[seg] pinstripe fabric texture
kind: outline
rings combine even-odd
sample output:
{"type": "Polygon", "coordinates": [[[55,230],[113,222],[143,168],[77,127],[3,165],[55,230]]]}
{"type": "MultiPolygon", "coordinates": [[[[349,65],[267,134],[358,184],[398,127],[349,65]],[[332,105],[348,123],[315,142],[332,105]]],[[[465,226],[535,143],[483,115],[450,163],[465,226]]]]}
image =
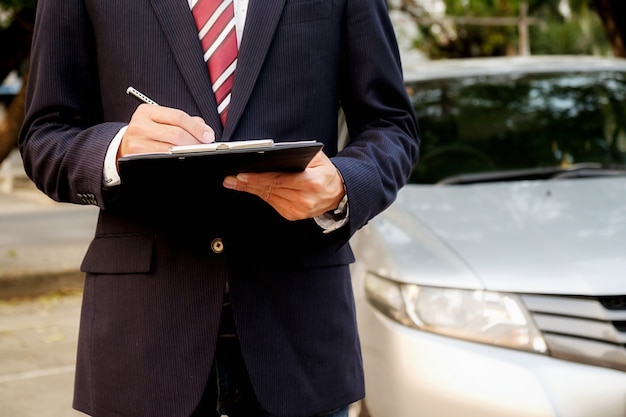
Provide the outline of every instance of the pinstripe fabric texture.
{"type": "Polygon", "coordinates": [[[237,64],[237,42],[235,28],[235,21],[233,0],[199,0],[192,4],[192,13],[197,26],[204,55],[204,59],[207,65],[221,120],[223,126],[225,124],[231,97],[234,74],[237,64]]]}

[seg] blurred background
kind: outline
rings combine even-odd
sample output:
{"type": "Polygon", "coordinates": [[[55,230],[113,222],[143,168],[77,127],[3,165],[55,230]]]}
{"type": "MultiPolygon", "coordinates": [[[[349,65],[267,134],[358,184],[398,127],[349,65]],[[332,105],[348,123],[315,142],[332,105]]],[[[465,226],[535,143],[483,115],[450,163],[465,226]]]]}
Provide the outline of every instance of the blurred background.
{"type": "MultiPolygon", "coordinates": [[[[82,277],[78,267],[93,233],[97,208],[56,204],[39,192],[25,176],[17,149],[19,131],[22,124],[25,92],[28,81],[28,65],[37,0],[0,0],[0,417],[75,417],[80,414],[71,409],[75,348],[80,310],[82,277]]],[[[549,55],[626,57],[626,1],[616,0],[388,0],[389,10],[397,35],[405,69],[416,68],[423,62],[482,57],[504,57],[549,55]]],[[[423,378],[404,361],[421,356],[407,349],[403,359],[396,345],[383,355],[372,355],[377,364],[389,359],[398,362],[398,369],[428,382],[421,393],[408,384],[408,401],[420,394],[424,403],[436,396],[432,381],[435,374],[450,375],[452,382],[440,380],[441,401],[430,410],[421,409],[420,416],[474,415],[479,416],[530,415],[523,409],[531,402],[517,393],[531,389],[543,398],[547,379],[512,381],[511,366],[502,358],[517,354],[511,363],[533,364],[546,359],[536,354],[520,354],[509,347],[501,357],[500,350],[488,350],[500,363],[501,379],[495,378],[494,368],[467,375],[468,385],[459,384],[466,364],[479,366],[475,359],[465,360],[463,355],[449,355],[458,361],[448,373],[449,356],[428,359],[430,365],[442,364],[445,370],[423,378]],[[479,391],[486,391],[477,381],[481,378],[492,382],[500,391],[488,392],[481,410],[479,391]],[[518,413],[488,407],[488,399],[499,397],[518,413]],[[444,407],[454,396],[449,388],[456,384],[466,400],[444,407]],[[519,403],[512,402],[501,394],[512,385],[511,394],[519,403]]],[[[584,384],[570,378],[579,398],[561,395],[578,412],[537,412],[532,415],[599,417],[623,415],[622,409],[607,401],[609,397],[623,405],[626,391],[623,370],[626,358],[622,348],[616,361],[620,370],[596,368],[611,377],[604,382],[614,388],[613,395],[596,395],[584,386],[597,384],[597,374],[585,374],[584,384]],[[592,398],[586,403],[600,411],[603,402],[610,412],[584,413],[581,399],[586,395],[592,398]]],[[[403,405],[386,390],[402,379],[390,374],[394,383],[387,384],[381,375],[370,370],[371,413],[365,404],[355,404],[351,416],[372,417],[416,415],[411,400],[403,409],[391,411],[389,403],[403,405]]],[[[407,84],[414,103],[442,107],[443,90],[438,83],[431,91],[418,84],[407,84]],[[432,104],[427,101],[428,94],[436,98],[432,104]]],[[[436,124],[423,116],[424,152],[435,152],[439,142],[429,136],[430,129],[437,134],[436,124]]],[[[613,312],[619,323],[619,346],[626,347],[626,316],[613,312]]],[[[461,352],[479,350],[478,345],[443,338],[442,346],[462,346],[461,352]]],[[[482,79],[489,67],[479,67],[472,79],[482,93],[482,79]]],[[[381,336],[380,328],[373,328],[362,333],[375,341],[392,340],[381,336]]],[[[621,145],[620,157],[626,154],[626,135],[621,129],[614,142],[621,145]]],[[[584,130],[577,127],[566,132],[560,124],[558,129],[577,139],[584,130]]],[[[413,339],[416,329],[406,330],[395,323],[384,328],[399,329],[413,339]]],[[[556,103],[571,103],[570,90],[566,90],[556,103]]],[[[554,369],[553,362],[543,361],[548,365],[535,368],[547,374],[554,369]]],[[[595,86],[584,95],[603,100],[595,86]]],[[[362,294],[359,312],[371,308],[362,294]]],[[[472,112],[471,128],[462,131],[480,131],[472,112]]],[[[459,98],[484,97],[464,90],[459,98]]],[[[618,230],[626,216],[621,214],[613,226],[618,230]]],[[[514,91],[537,92],[536,88],[523,87],[514,91]]],[[[445,158],[445,165],[466,168],[445,158]]],[[[384,291],[389,289],[389,282],[379,279],[384,291]]],[[[626,83],[620,78],[619,91],[626,91],[626,83]]],[[[626,299],[621,299],[619,309],[626,311],[626,299]]],[[[504,84],[498,84],[494,91],[502,93],[504,84]]],[[[520,366],[524,377],[533,373],[520,366]]],[[[386,227],[386,236],[397,237],[386,227]]],[[[549,405],[558,402],[547,395],[549,405]]],[[[459,113],[470,114],[466,105],[459,113]]],[[[362,288],[355,286],[357,295],[364,292],[362,288]]],[[[581,87],[577,78],[573,91],[581,87]]],[[[600,78],[599,84],[607,84],[606,78],[600,78]]],[[[507,79],[505,85],[514,86],[514,82],[507,79]]],[[[374,311],[373,317],[380,319],[382,315],[374,311]]],[[[576,96],[574,102],[587,104],[576,96]]],[[[454,108],[450,102],[443,103],[450,109],[454,108]]],[[[504,102],[515,103],[507,96],[504,102]]],[[[559,374],[558,381],[568,380],[559,374]]],[[[618,99],[604,101],[624,103],[618,99]]],[[[430,341],[434,337],[423,332],[430,341]]]]}

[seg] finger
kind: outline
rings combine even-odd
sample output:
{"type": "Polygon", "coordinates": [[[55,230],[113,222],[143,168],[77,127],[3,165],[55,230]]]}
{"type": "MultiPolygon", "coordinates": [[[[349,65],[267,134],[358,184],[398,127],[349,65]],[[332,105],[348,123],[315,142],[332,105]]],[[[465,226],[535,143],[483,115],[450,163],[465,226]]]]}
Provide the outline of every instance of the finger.
{"type": "Polygon", "coordinates": [[[253,194],[267,201],[269,201],[272,194],[275,194],[277,189],[276,182],[272,180],[248,182],[248,174],[240,174],[236,176],[227,176],[223,181],[223,185],[225,188],[248,193],[253,194]],[[243,181],[240,179],[242,178],[246,179],[243,181]]]}
{"type": "Polygon", "coordinates": [[[259,196],[263,199],[267,201],[269,201],[271,197],[272,191],[273,193],[274,187],[271,185],[266,185],[260,189],[260,193],[259,196]]]}
{"type": "Polygon", "coordinates": [[[270,186],[276,189],[288,189],[297,190],[307,187],[303,185],[303,178],[307,175],[305,171],[297,173],[274,172],[254,173],[243,173],[237,174],[235,178],[239,183],[246,184],[248,189],[262,189],[268,186],[270,186]]]}
{"type": "Polygon", "coordinates": [[[238,176],[230,176],[225,178],[223,183],[225,188],[253,194],[262,199],[276,210],[282,216],[288,220],[300,220],[313,217],[323,212],[316,209],[316,196],[309,193],[304,193],[300,190],[293,189],[282,187],[277,187],[273,184],[269,183],[262,185],[237,181],[238,176]]]}
{"type": "Polygon", "coordinates": [[[143,137],[133,137],[126,134],[122,139],[118,152],[118,158],[124,156],[131,154],[153,153],[168,152],[171,147],[172,146],[168,143],[143,137]]]}
{"type": "Polygon", "coordinates": [[[155,152],[166,152],[175,144],[198,144],[197,140],[183,131],[178,127],[167,125],[158,124],[151,121],[139,121],[135,122],[131,121],[122,139],[120,150],[123,154],[131,154],[155,152]]]}
{"type": "Polygon", "coordinates": [[[191,118],[192,122],[187,131],[193,135],[199,142],[204,143],[211,143],[215,141],[215,134],[214,129],[207,125],[201,117],[197,116],[191,118]]]}
{"type": "Polygon", "coordinates": [[[161,141],[167,142],[173,145],[183,145],[197,143],[209,143],[214,141],[215,137],[214,130],[205,123],[203,119],[197,116],[191,116],[181,110],[162,106],[140,105],[136,112],[159,126],[162,134],[157,137],[161,141]]]}

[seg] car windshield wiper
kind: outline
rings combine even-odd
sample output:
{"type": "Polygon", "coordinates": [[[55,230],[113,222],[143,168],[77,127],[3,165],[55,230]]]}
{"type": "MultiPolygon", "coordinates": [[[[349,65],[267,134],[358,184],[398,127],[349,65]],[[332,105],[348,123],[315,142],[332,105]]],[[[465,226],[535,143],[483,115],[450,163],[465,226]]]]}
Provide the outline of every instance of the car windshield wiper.
{"type": "Polygon", "coordinates": [[[533,168],[513,170],[477,173],[454,175],[441,180],[436,184],[446,185],[496,182],[507,181],[538,180],[573,178],[583,178],[603,176],[622,176],[626,175],[626,166],[620,165],[611,165],[609,166],[597,163],[579,163],[570,165],[533,168]]]}

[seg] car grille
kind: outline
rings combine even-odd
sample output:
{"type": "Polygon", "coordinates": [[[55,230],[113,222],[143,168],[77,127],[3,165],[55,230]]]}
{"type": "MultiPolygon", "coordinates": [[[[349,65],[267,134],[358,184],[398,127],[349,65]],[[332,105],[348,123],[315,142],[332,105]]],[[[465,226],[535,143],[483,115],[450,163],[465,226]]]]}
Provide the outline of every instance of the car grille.
{"type": "Polygon", "coordinates": [[[543,334],[549,349],[551,356],[567,360],[626,371],[626,296],[585,297],[522,295],[522,300],[530,312],[535,322],[543,334]]]}

